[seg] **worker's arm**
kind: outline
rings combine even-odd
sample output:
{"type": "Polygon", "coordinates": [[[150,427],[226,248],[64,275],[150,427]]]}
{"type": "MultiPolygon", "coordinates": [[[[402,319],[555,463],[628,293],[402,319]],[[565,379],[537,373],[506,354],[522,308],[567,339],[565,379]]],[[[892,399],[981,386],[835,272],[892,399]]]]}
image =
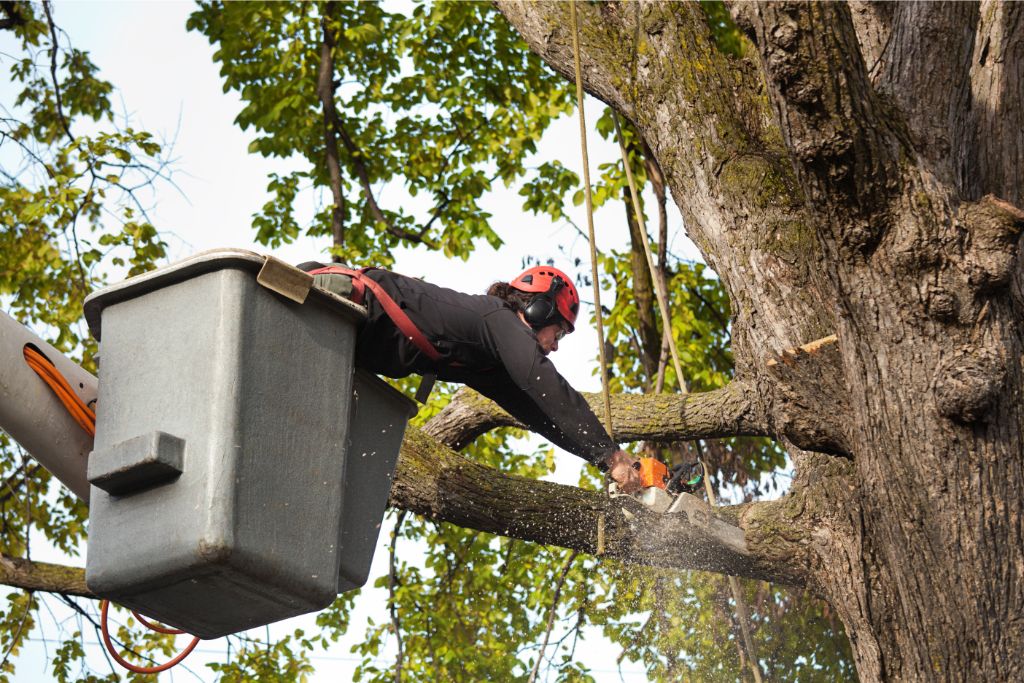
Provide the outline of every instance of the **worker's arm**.
{"type": "Polygon", "coordinates": [[[595,464],[607,457],[616,450],[614,444],[581,444],[579,440],[572,439],[550,419],[526,393],[510,382],[504,373],[481,373],[466,380],[466,384],[493,401],[532,431],[543,436],[556,445],[595,464]]]}
{"type": "MultiPolygon", "coordinates": [[[[563,431],[557,427],[523,391],[509,381],[504,373],[480,373],[465,382],[470,386],[497,403],[533,431],[543,436],[553,443],[586,459],[608,473],[623,493],[633,493],[642,487],[637,457],[617,448],[610,440],[607,445],[587,452],[578,451],[579,443],[567,438],[563,431]]],[[[597,430],[603,435],[604,431],[598,423],[597,430]]]]}
{"type": "Polygon", "coordinates": [[[600,463],[619,450],[612,441],[584,398],[568,384],[542,352],[532,332],[511,311],[505,310],[486,316],[490,342],[507,374],[499,380],[498,373],[481,373],[467,381],[470,386],[491,399],[530,428],[564,449],[595,464],[600,463]]]}

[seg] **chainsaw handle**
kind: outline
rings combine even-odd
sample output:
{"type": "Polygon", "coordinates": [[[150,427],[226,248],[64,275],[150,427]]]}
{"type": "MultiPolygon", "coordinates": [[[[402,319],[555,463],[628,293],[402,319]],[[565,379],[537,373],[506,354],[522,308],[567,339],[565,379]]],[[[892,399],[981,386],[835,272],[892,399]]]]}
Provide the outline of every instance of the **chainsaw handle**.
{"type": "Polygon", "coordinates": [[[700,462],[689,464],[679,464],[672,468],[672,474],[666,484],[666,490],[670,492],[677,493],[685,489],[680,485],[680,481],[683,477],[685,473],[691,473],[700,466],[700,462]]]}

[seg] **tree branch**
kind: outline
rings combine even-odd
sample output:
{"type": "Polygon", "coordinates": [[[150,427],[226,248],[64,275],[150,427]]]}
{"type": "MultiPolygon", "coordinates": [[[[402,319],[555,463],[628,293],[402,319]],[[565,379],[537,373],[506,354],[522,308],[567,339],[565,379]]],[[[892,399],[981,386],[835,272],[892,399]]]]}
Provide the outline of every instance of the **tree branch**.
{"type": "Polygon", "coordinates": [[[358,148],[340,120],[335,118],[335,129],[349,154],[367,201],[367,206],[375,220],[385,226],[387,232],[399,238],[426,245],[433,249],[437,247],[419,234],[404,230],[396,226],[386,217],[375,199],[369,177],[368,171],[362,151],[358,148]]]}
{"type": "Polygon", "coordinates": [[[22,9],[17,2],[10,0],[3,0],[0,4],[0,8],[3,12],[4,18],[0,20],[0,30],[11,29],[24,25],[27,21],[22,9]]]}
{"type": "Polygon", "coordinates": [[[56,111],[63,130],[70,141],[74,143],[75,139],[70,130],[68,122],[63,111],[61,90],[57,75],[57,54],[59,49],[55,23],[52,18],[51,9],[49,0],[44,0],[43,5],[52,42],[50,52],[50,74],[54,88],[56,111]]]}
{"type": "MultiPolygon", "coordinates": [[[[330,23],[333,4],[328,3],[324,14],[321,20],[323,37],[321,47],[321,58],[319,70],[317,92],[321,101],[324,117],[324,138],[326,154],[326,162],[330,177],[330,186],[334,202],[333,206],[331,227],[334,247],[341,247],[344,243],[344,196],[342,190],[341,171],[337,151],[335,131],[340,125],[334,103],[335,95],[333,50],[335,46],[334,34],[330,23]]],[[[336,254],[332,260],[339,259],[336,254]]]]}
{"type": "Polygon", "coordinates": [[[14,587],[32,591],[43,591],[90,598],[98,598],[86,587],[84,569],[16,558],[0,555],[0,583],[14,587]]]}
{"type": "Polygon", "coordinates": [[[806,582],[809,563],[807,522],[793,514],[788,500],[714,509],[692,496],[682,514],[658,515],[630,497],[609,498],[605,493],[504,474],[465,458],[413,426],[408,427],[389,504],[438,521],[537,543],[555,545],[593,554],[597,551],[598,518],[604,516],[604,556],[630,564],[711,571],[798,585],[806,582]]]}
{"type": "MultiPolygon", "coordinates": [[[[661,441],[738,436],[767,436],[771,433],[756,415],[751,399],[752,388],[741,381],[734,381],[722,389],[685,395],[617,394],[612,396],[612,418],[615,441],[657,440],[661,441]]],[[[483,433],[498,427],[525,427],[495,403],[470,389],[464,388],[457,392],[450,403],[424,426],[424,432],[459,451],[483,433]]],[[[582,394],[595,410],[601,408],[603,398],[598,392],[582,394]]]]}
{"type": "MultiPolygon", "coordinates": [[[[658,277],[658,273],[652,273],[648,265],[640,232],[643,228],[638,222],[628,193],[623,193],[623,201],[630,238],[630,261],[632,273],[632,293],[638,317],[639,344],[638,353],[644,372],[645,381],[650,381],[657,373],[658,359],[663,335],[659,332],[656,314],[658,307],[655,296],[654,278],[658,277]]],[[[643,153],[635,142],[630,145],[635,154],[643,159],[643,153]]],[[[663,328],[671,328],[670,321],[662,321],[663,328]]],[[[644,188],[638,188],[639,193],[644,188]]]]}
{"type": "Polygon", "coordinates": [[[662,289],[667,292],[664,281],[667,268],[668,226],[666,185],[663,171],[648,143],[641,137],[642,151],[646,174],[651,183],[652,188],[655,195],[658,213],[658,259],[657,266],[658,272],[657,276],[662,279],[662,289]]]}

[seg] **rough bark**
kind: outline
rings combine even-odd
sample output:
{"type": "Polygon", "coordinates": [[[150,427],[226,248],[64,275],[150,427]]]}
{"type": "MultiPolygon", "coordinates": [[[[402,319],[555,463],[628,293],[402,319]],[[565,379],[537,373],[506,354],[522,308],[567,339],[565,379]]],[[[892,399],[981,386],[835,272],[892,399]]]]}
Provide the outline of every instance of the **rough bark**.
{"type": "MultiPolygon", "coordinates": [[[[1019,3],[733,3],[733,16],[754,43],[748,59],[731,59],[718,52],[698,4],[644,2],[580,5],[585,88],[629,117],[655,154],[694,240],[724,281],[736,312],[732,328],[739,380],[755,388],[753,409],[769,432],[809,451],[792,450],[799,475],[792,490],[802,506],[795,527],[807,530],[813,555],[809,581],[824,593],[845,622],[862,680],[1016,680],[1024,678],[1019,652],[1024,650],[1024,451],[1020,394],[1024,377],[1024,276],[1019,258],[1024,130],[1024,6],[1019,3]],[[781,351],[835,332],[839,341],[814,355],[768,364],[781,351]]],[[[567,76],[571,65],[568,7],[557,3],[498,2],[500,9],[538,55],[567,76]]]]}
{"type": "Polygon", "coordinates": [[[792,512],[801,506],[795,499],[715,509],[700,504],[683,514],[656,515],[630,497],[609,498],[606,493],[507,475],[463,457],[416,428],[410,427],[402,449],[389,504],[439,521],[538,543],[555,545],[595,554],[597,550],[598,519],[604,516],[604,556],[632,564],[712,571],[805,586],[810,559],[808,547],[809,530],[801,527],[805,522],[792,512]]]}
{"type": "MultiPolygon", "coordinates": [[[[612,417],[613,437],[618,441],[708,439],[732,436],[761,436],[770,434],[754,409],[755,392],[750,386],[740,382],[735,382],[720,390],[686,395],[633,394],[612,396],[612,417]]],[[[460,450],[483,433],[499,427],[524,427],[494,403],[472,390],[465,388],[458,391],[451,402],[424,427],[424,431],[455,450],[460,450]]],[[[602,395],[595,393],[583,393],[595,412],[603,407],[602,395]]]]}
{"type": "Polygon", "coordinates": [[[0,583],[6,585],[31,591],[42,591],[58,593],[74,596],[93,598],[97,597],[86,587],[84,569],[41,562],[35,562],[20,558],[13,558],[0,555],[0,583]]]}

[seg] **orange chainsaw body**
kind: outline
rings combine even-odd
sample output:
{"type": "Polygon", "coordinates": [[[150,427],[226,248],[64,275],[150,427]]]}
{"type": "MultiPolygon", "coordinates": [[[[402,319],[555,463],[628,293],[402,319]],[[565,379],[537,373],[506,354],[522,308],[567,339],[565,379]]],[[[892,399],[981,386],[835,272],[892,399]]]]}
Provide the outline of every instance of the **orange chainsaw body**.
{"type": "Polygon", "coordinates": [[[643,488],[655,487],[665,489],[670,476],[669,468],[659,460],[652,458],[641,458],[639,461],[639,472],[643,488]]]}

